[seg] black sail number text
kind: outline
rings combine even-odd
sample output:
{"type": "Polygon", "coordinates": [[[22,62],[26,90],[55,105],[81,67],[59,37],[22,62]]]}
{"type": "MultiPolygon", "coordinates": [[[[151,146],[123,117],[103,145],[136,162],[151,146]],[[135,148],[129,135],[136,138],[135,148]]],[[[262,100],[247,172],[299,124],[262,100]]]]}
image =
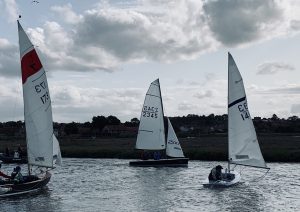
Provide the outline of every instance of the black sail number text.
{"type": "Polygon", "coordinates": [[[47,103],[50,99],[48,91],[47,84],[46,85],[45,81],[43,81],[39,83],[34,86],[36,92],[39,96],[41,101],[42,101],[43,104],[47,103]]]}
{"type": "Polygon", "coordinates": [[[238,107],[240,114],[243,120],[249,119],[250,117],[247,104],[245,101],[243,104],[239,104],[238,107]]]}
{"type": "Polygon", "coordinates": [[[156,107],[144,106],[142,112],[142,116],[145,117],[154,118],[158,118],[158,108],[156,107]]]}

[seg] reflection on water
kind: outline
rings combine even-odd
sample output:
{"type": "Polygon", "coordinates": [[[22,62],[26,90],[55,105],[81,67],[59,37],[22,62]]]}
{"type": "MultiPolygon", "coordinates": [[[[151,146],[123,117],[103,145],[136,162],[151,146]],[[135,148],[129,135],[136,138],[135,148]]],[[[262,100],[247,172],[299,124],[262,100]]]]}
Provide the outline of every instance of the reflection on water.
{"type": "MultiPolygon", "coordinates": [[[[64,159],[64,166],[53,171],[52,179],[47,188],[38,193],[17,197],[1,199],[0,204],[1,211],[41,211],[45,212],[52,211],[179,211],[298,211],[300,207],[300,173],[297,169],[299,164],[278,163],[270,164],[271,170],[265,178],[257,182],[250,182],[263,174],[262,170],[247,168],[243,168],[242,176],[245,183],[229,188],[213,189],[203,188],[202,183],[207,176],[211,168],[219,163],[214,162],[190,161],[189,168],[154,168],[128,167],[128,160],[108,159],[64,159]]],[[[12,165],[3,169],[12,170],[12,165]]]]}

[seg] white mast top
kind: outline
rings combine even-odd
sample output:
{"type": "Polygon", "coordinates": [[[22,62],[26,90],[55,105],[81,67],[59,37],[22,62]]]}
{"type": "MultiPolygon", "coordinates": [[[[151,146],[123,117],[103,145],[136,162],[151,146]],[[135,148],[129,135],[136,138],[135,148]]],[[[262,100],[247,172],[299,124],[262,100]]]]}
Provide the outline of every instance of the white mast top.
{"type": "Polygon", "coordinates": [[[246,95],[244,87],[243,80],[237,67],[230,53],[228,53],[228,118],[228,122],[229,162],[235,164],[251,166],[264,168],[268,168],[267,167],[261,152],[254,127],[248,108],[246,95]]]}
{"type": "Polygon", "coordinates": [[[165,138],[163,112],[162,100],[161,95],[159,79],[153,81],[150,86],[146,94],[141,114],[139,129],[136,144],[136,149],[151,150],[161,150],[165,149],[165,138]]]}

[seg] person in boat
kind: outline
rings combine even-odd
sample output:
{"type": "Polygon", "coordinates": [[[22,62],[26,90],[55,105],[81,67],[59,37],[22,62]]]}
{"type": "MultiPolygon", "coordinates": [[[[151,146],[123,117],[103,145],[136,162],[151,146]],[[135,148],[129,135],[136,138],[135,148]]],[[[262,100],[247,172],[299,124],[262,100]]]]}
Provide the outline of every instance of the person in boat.
{"type": "Polygon", "coordinates": [[[141,159],[144,160],[148,160],[149,158],[149,153],[143,150],[141,153],[141,159]]]}
{"type": "Polygon", "coordinates": [[[1,178],[11,179],[11,177],[5,174],[1,171],[2,164],[0,162],[0,178],[1,176],[0,180],[0,184],[4,184],[6,182],[1,178]]]}
{"type": "Polygon", "coordinates": [[[154,156],[154,160],[160,160],[161,156],[159,151],[155,152],[154,151],[153,158],[154,156]]]}
{"type": "Polygon", "coordinates": [[[8,158],[10,156],[10,152],[8,147],[7,146],[5,150],[5,154],[8,158]]]}
{"type": "Polygon", "coordinates": [[[19,143],[18,150],[19,156],[21,159],[23,155],[23,151],[20,144],[19,143]]]}
{"type": "Polygon", "coordinates": [[[14,168],[14,170],[12,174],[11,175],[12,180],[16,183],[22,183],[24,181],[23,176],[21,173],[21,168],[20,166],[16,166],[18,167],[14,168]]]}
{"type": "Polygon", "coordinates": [[[212,169],[209,175],[209,181],[215,181],[222,180],[222,171],[223,167],[220,165],[218,165],[212,169]]]}

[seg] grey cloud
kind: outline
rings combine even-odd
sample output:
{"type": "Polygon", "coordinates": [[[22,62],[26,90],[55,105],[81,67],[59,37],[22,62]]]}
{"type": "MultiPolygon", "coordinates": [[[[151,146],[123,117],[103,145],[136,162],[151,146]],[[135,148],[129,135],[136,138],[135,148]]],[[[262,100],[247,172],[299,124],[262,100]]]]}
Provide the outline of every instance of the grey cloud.
{"type": "Polygon", "coordinates": [[[295,31],[299,31],[300,29],[300,20],[291,20],[290,23],[290,28],[295,31]]]}
{"type": "Polygon", "coordinates": [[[181,102],[183,103],[178,104],[178,110],[185,111],[186,111],[189,110],[187,111],[197,108],[197,106],[186,102],[181,102]]]}
{"type": "Polygon", "coordinates": [[[263,37],[266,33],[270,33],[272,26],[282,19],[282,11],[276,1],[272,0],[250,0],[246,1],[236,0],[218,0],[214,1],[205,1],[203,8],[210,27],[217,39],[218,40],[225,45],[230,46],[236,46],[236,45],[253,41],[263,37]]]}
{"type": "Polygon", "coordinates": [[[296,70],[295,69],[292,65],[281,62],[266,62],[264,63],[259,65],[257,69],[258,69],[257,74],[260,75],[266,75],[275,74],[279,72],[290,71],[296,70]]]}
{"type": "MultiPolygon", "coordinates": [[[[68,16],[63,20],[66,25],[62,26],[56,22],[47,22],[40,28],[26,30],[34,43],[38,42],[41,59],[47,70],[94,71],[102,70],[109,72],[115,71],[123,63],[129,62],[133,63],[152,60],[166,62],[195,58],[202,53],[215,50],[220,46],[216,39],[225,45],[232,46],[253,41],[263,37],[267,32],[269,36],[274,36],[272,29],[277,27],[276,22],[282,19],[281,10],[275,1],[268,0],[264,1],[256,0],[249,1],[227,0],[220,1],[181,1],[179,5],[168,1],[143,1],[131,5],[130,9],[119,7],[106,3],[105,7],[99,7],[85,11],[81,14],[76,14],[72,9],[72,4],[52,7],[52,11],[58,14],[56,18],[68,16]]],[[[11,51],[13,55],[8,56],[7,51],[3,51],[0,46],[0,66],[1,72],[6,72],[6,75],[18,73],[19,67],[16,47],[11,51]],[[6,71],[13,70],[13,72],[6,71]]],[[[207,81],[215,76],[207,75],[207,81]]],[[[294,26],[298,26],[295,21],[294,26]]]]}
{"type": "Polygon", "coordinates": [[[285,94],[300,94],[300,86],[294,86],[292,87],[286,87],[278,88],[270,89],[262,91],[258,92],[260,93],[267,94],[276,94],[280,95],[285,94]]]}
{"type": "Polygon", "coordinates": [[[3,39],[0,39],[0,71],[2,76],[12,77],[13,76],[20,76],[20,62],[18,51],[16,46],[8,43],[9,42],[3,39]]]}
{"type": "MultiPolygon", "coordinates": [[[[74,41],[77,46],[94,46],[103,49],[120,60],[125,61],[138,59],[141,60],[146,59],[162,61],[173,61],[184,57],[188,55],[192,55],[198,53],[202,50],[210,47],[209,43],[203,43],[195,37],[188,40],[182,43],[180,35],[174,36],[157,36],[156,33],[161,33],[166,30],[161,26],[166,25],[170,25],[169,27],[176,28],[171,30],[177,30],[175,25],[171,25],[163,20],[161,20],[161,23],[157,23],[159,19],[158,17],[155,19],[148,17],[144,14],[136,12],[120,12],[120,18],[115,16],[114,12],[110,13],[98,11],[96,12],[88,13],[84,15],[82,21],[77,25],[76,34],[74,38],[74,41]]],[[[186,32],[182,32],[183,36],[186,32]]]]}
{"type": "Polygon", "coordinates": [[[198,93],[194,94],[194,98],[195,97],[199,99],[208,98],[213,96],[213,92],[210,90],[206,90],[208,91],[196,92],[198,93]]]}
{"type": "Polygon", "coordinates": [[[293,104],[291,107],[291,113],[296,114],[300,114],[300,104],[293,104]]]}

